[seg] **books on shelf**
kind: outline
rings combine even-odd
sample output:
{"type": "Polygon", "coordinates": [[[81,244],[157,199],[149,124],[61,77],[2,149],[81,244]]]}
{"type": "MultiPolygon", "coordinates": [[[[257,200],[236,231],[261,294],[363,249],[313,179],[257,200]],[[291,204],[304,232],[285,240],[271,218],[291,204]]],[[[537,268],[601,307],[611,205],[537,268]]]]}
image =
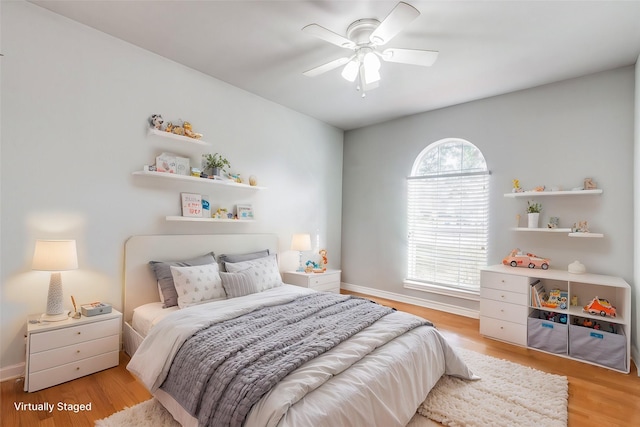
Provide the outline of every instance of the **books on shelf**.
{"type": "Polygon", "coordinates": [[[531,284],[531,306],[538,308],[543,307],[547,299],[546,291],[540,280],[538,280],[531,284]]]}
{"type": "Polygon", "coordinates": [[[531,306],[535,308],[544,308],[561,309],[563,310],[568,308],[568,291],[557,289],[553,289],[547,292],[540,280],[538,280],[531,284],[531,306]]]}

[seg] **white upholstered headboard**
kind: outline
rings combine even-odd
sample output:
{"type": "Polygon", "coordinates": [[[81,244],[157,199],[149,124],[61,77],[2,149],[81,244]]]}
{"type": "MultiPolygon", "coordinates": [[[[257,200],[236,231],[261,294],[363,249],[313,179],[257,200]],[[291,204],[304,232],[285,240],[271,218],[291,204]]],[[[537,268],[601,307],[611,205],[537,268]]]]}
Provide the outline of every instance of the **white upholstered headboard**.
{"type": "Polygon", "coordinates": [[[215,234],[211,235],[159,235],[131,236],[125,244],[124,283],[124,318],[126,322],[131,320],[134,308],[150,302],[160,301],[158,292],[156,279],[148,264],[149,261],[171,261],[184,260],[213,252],[216,257],[223,254],[236,254],[269,249],[270,253],[278,253],[278,237],[273,234],[215,234]]]}

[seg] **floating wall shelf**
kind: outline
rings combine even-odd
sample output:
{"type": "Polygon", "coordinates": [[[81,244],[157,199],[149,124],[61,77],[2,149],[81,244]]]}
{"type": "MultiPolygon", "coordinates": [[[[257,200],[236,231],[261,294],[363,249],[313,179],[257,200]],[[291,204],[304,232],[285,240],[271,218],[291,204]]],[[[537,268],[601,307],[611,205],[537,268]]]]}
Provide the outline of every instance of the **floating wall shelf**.
{"type": "Polygon", "coordinates": [[[149,128],[148,132],[150,135],[154,135],[166,138],[185,142],[190,143],[196,145],[207,147],[211,146],[211,143],[205,141],[200,139],[196,139],[185,136],[180,135],[169,132],[163,131],[153,128],[149,128]]]}
{"type": "Polygon", "coordinates": [[[214,218],[196,217],[171,216],[166,216],[166,221],[192,222],[213,222],[217,223],[221,222],[234,223],[251,223],[256,221],[254,220],[223,219],[214,218]]]}
{"type": "Polygon", "coordinates": [[[592,190],[583,190],[549,191],[528,191],[517,193],[505,193],[504,197],[512,198],[529,197],[559,196],[582,195],[594,195],[603,193],[603,189],[596,189],[592,190]]]}
{"type": "Polygon", "coordinates": [[[223,180],[202,178],[185,175],[182,175],[164,172],[150,171],[136,171],[131,174],[137,176],[144,176],[148,177],[190,182],[208,185],[213,185],[228,188],[254,190],[261,190],[267,188],[265,187],[255,186],[239,183],[229,180],[223,180]]]}

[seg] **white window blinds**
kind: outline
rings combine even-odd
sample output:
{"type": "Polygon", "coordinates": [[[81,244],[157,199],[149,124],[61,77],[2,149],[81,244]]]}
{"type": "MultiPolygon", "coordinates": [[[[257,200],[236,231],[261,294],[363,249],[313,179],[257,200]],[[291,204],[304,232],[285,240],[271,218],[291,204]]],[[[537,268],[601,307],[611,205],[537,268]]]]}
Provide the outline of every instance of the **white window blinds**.
{"type": "Polygon", "coordinates": [[[488,222],[488,195],[489,173],[481,153],[475,146],[463,140],[448,140],[430,145],[416,160],[413,173],[421,172],[425,174],[408,177],[408,229],[409,233],[408,280],[477,292],[480,283],[479,268],[486,265],[487,257],[488,222]],[[475,160],[470,162],[461,158],[470,153],[475,156],[475,160]],[[457,163],[461,167],[451,167],[457,163]],[[464,164],[472,166],[465,169],[464,164]],[[461,149],[451,149],[456,146],[461,149]]]}

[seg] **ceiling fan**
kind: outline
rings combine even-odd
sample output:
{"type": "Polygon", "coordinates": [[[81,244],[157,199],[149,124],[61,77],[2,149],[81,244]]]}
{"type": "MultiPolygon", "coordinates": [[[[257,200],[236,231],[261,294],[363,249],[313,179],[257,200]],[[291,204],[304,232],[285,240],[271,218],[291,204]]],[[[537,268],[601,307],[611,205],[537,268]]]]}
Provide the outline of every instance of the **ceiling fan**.
{"type": "Polygon", "coordinates": [[[338,46],[354,51],[351,55],[339,58],[304,72],[305,76],[314,77],[344,65],[342,77],[351,82],[358,80],[356,89],[362,92],[364,98],[366,91],[378,87],[380,76],[380,71],[381,61],[424,66],[431,66],[436,60],[438,56],[438,51],[395,48],[388,48],[378,52],[378,47],[385,45],[421,14],[417,9],[406,3],[400,1],[382,22],[375,19],[361,19],[350,24],[345,37],[331,31],[317,24],[311,24],[304,27],[302,31],[338,46]]]}

